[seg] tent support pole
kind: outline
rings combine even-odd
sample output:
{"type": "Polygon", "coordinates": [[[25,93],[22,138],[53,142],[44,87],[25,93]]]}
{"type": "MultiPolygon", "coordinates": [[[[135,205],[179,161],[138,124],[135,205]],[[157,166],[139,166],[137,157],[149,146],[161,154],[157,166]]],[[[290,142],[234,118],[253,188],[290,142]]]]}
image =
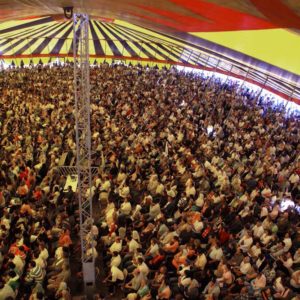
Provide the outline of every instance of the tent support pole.
{"type": "Polygon", "coordinates": [[[77,193],[79,203],[80,219],[81,256],[84,286],[86,295],[91,295],[95,285],[95,261],[93,251],[92,240],[87,236],[90,231],[93,222],[92,213],[92,198],[91,189],[92,185],[91,162],[91,139],[90,116],[90,74],[89,51],[89,16],[86,14],[81,14],[73,13],[73,32],[74,36],[73,41],[74,71],[74,96],[75,100],[76,138],[76,167],[78,180],[77,193]],[[92,255],[87,255],[88,249],[92,249],[92,255]]]}

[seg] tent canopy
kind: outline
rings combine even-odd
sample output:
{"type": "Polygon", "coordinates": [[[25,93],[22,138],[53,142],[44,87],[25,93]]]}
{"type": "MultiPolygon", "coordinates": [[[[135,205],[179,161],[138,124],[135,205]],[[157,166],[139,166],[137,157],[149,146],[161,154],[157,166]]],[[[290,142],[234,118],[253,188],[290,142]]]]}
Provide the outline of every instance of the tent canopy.
{"type": "Polygon", "coordinates": [[[296,0],[162,0],[120,0],[116,1],[100,0],[69,1],[49,0],[0,0],[0,57],[8,59],[13,58],[67,56],[72,57],[72,23],[63,17],[63,7],[72,6],[75,12],[85,12],[91,14],[90,31],[90,50],[92,58],[129,58],[136,60],[196,66],[200,67],[217,68],[226,72],[231,71],[243,78],[250,65],[254,81],[263,84],[267,75],[269,79],[274,77],[273,88],[293,97],[298,94],[298,86],[300,82],[300,61],[298,57],[300,50],[299,36],[300,22],[300,2],[296,0]],[[288,82],[281,84],[283,78],[288,82]],[[290,86],[285,92],[286,85],[290,86]]]}

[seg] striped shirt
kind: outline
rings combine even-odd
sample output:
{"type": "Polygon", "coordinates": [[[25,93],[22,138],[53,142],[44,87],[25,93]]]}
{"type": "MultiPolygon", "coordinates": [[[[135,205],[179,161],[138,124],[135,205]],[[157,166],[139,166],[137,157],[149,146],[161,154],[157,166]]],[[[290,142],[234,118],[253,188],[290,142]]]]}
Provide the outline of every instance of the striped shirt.
{"type": "Polygon", "coordinates": [[[36,282],[42,282],[44,278],[44,270],[38,265],[35,266],[35,267],[31,269],[27,276],[27,281],[32,281],[34,280],[36,282]]]}

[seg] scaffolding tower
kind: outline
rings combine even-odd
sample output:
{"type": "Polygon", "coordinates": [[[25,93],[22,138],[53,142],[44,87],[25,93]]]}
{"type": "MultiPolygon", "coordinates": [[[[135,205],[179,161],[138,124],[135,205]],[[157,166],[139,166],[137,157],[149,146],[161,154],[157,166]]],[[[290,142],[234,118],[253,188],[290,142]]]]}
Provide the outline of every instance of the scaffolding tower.
{"type": "Polygon", "coordinates": [[[79,203],[80,219],[81,258],[82,262],[83,279],[86,291],[94,288],[95,282],[95,262],[93,252],[93,240],[90,235],[91,227],[93,222],[92,215],[92,183],[91,160],[91,139],[90,116],[90,76],[89,53],[89,14],[73,13],[73,32],[74,36],[73,41],[74,71],[74,92],[75,104],[76,134],[76,166],[78,182],[77,191],[79,203]]]}

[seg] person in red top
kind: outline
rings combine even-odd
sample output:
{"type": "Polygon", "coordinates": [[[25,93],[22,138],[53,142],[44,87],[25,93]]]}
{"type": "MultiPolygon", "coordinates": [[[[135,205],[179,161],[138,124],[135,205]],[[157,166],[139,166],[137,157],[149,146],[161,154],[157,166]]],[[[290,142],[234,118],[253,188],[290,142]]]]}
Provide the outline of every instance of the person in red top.
{"type": "Polygon", "coordinates": [[[176,253],[179,247],[179,238],[176,236],[174,236],[172,241],[164,246],[163,250],[168,253],[176,253]]]}
{"type": "Polygon", "coordinates": [[[226,243],[229,239],[230,238],[230,234],[227,232],[223,226],[221,226],[219,230],[218,237],[219,235],[219,241],[221,245],[222,243],[222,245],[226,243]]]}
{"type": "Polygon", "coordinates": [[[37,201],[38,201],[40,200],[42,196],[42,192],[40,187],[36,187],[36,188],[33,194],[33,198],[37,201]]]}
{"type": "Polygon", "coordinates": [[[29,191],[28,187],[25,182],[25,181],[22,180],[21,184],[20,185],[17,190],[17,194],[21,197],[26,196],[29,191]]]}
{"type": "Polygon", "coordinates": [[[35,182],[35,176],[32,170],[30,170],[28,174],[27,178],[25,182],[29,190],[31,187],[35,182]]]}
{"type": "Polygon", "coordinates": [[[22,180],[26,180],[28,176],[29,173],[29,169],[26,167],[21,167],[21,171],[19,175],[20,179],[22,180]]]}
{"type": "Polygon", "coordinates": [[[9,253],[14,253],[12,254],[20,256],[24,261],[26,258],[26,254],[29,250],[29,248],[24,244],[20,245],[19,243],[21,243],[17,240],[14,244],[12,244],[9,250],[9,253]]]}
{"type": "Polygon", "coordinates": [[[61,247],[69,247],[72,243],[72,241],[70,237],[70,233],[68,229],[64,229],[61,234],[59,238],[58,245],[61,247]]]}

